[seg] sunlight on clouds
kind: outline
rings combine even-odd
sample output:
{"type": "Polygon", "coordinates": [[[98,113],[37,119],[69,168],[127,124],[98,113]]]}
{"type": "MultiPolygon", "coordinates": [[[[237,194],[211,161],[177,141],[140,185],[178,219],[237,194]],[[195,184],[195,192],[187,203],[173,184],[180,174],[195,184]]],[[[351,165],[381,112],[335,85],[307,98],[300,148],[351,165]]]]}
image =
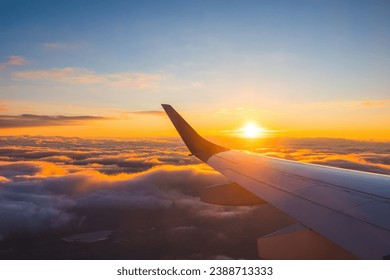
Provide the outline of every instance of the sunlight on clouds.
{"type": "Polygon", "coordinates": [[[41,169],[41,170],[38,174],[38,175],[46,177],[49,176],[60,176],[65,175],[68,173],[66,169],[57,165],[53,163],[47,162],[39,162],[38,164],[40,165],[41,169]]]}
{"type": "MultiPolygon", "coordinates": [[[[199,192],[204,187],[227,182],[226,178],[192,156],[188,156],[188,150],[179,138],[135,139],[103,139],[99,138],[8,136],[0,138],[0,201],[0,211],[3,215],[0,230],[1,238],[24,238],[31,233],[35,236],[52,233],[57,237],[105,228],[116,231],[112,238],[127,249],[126,256],[134,255],[134,246],[142,240],[156,245],[160,241],[165,244],[188,244],[188,240],[198,239],[199,244],[218,243],[225,251],[231,240],[248,240],[248,236],[242,239],[242,230],[251,233],[253,240],[294,222],[268,205],[240,208],[207,204],[199,201],[199,192]],[[257,218],[263,223],[250,223],[257,218]],[[128,241],[137,235],[136,242],[128,241]],[[145,231],[152,228],[145,239],[145,231]]],[[[371,172],[390,174],[389,143],[319,138],[315,139],[271,138],[242,139],[236,137],[229,147],[239,147],[266,155],[312,163],[371,172]]],[[[245,247],[242,252],[248,253],[245,247]]],[[[52,246],[52,240],[47,245],[52,246]]],[[[144,245],[140,250],[145,251],[144,245]]]]}
{"type": "Polygon", "coordinates": [[[18,161],[15,163],[4,161],[0,161],[0,170],[4,174],[11,174],[13,178],[13,176],[22,178],[23,177],[31,177],[36,176],[40,177],[57,176],[62,176],[68,174],[67,169],[63,167],[53,163],[44,161],[18,161]],[[15,172],[11,171],[15,169],[15,172]],[[20,170],[17,173],[16,170],[20,170]],[[26,172],[22,171],[26,169],[26,172]]]}
{"type": "Polygon", "coordinates": [[[58,156],[53,156],[43,157],[42,160],[49,162],[53,162],[53,163],[57,162],[61,162],[66,163],[72,161],[72,159],[70,157],[62,155],[56,155],[58,156]]]}
{"type": "MultiPolygon", "coordinates": [[[[0,177],[0,185],[2,183],[6,183],[10,181],[8,178],[1,176],[0,177]]],[[[1,237],[0,239],[1,241],[1,237]]]]}

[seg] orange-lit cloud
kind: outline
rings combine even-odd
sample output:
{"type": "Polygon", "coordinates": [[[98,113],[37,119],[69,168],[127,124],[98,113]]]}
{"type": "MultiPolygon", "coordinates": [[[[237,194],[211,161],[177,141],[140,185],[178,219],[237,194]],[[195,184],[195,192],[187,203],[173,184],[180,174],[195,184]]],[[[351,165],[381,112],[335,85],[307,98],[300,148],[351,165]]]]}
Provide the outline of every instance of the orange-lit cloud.
{"type": "MultiPolygon", "coordinates": [[[[37,237],[42,232],[57,232],[57,236],[64,232],[71,234],[95,230],[94,221],[98,217],[98,228],[108,228],[117,233],[134,235],[138,233],[151,236],[149,243],[157,245],[163,239],[164,249],[152,251],[151,258],[168,258],[172,254],[177,254],[181,258],[215,258],[215,251],[223,252],[228,255],[233,252],[232,257],[243,255],[255,257],[255,249],[251,255],[243,249],[238,249],[243,240],[252,239],[258,234],[264,234],[292,221],[282,215],[278,217],[278,212],[267,206],[242,208],[211,205],[200,202],[197,195],[199,188],[220,182],[225,179],[220,175],[196,166],[179,167],[163,166],[139,173],[131,174],[106,175],[96,171],[86,170],[60,175],[51,175],[43,176],[30,170],[34,168],[37,162],[31,162],[29,166],[19,166],[19,172],[31,174],[14,176],[8,171],[1,181],[0,210],[3,215],[0,231],[0,240],[20,234],[26,235],[31,232],[37,237]],[[194,244],[201,255],[195,256],[192,247],[186,249],[187,239],[195,243],[201,242],[206,248],[213,244],[221,248],[207,252],[204,247],[194,244]],[[249,221],[260,216],[273,217],[272,221],[259,228],[249,221]],[[254,233],[244,239],[237,238],[243,229],[254,233]],[[236,226],[233,230],[229,228],[233,221],[236,226]]],[[[128,256],[136,257],[137,246],[143,243],[138,239],[134,241],[120,238],[121,246],[131,245],[133,249],[126,252],[128,256]]],[[[148,247],[143,247],[143,252],[148,251],[148,247]]],[[[5,166],[0,165],[0,170],[5,166]]]]}
{"type": "Polygon", "coordinates": [[[0,169],[2,189],[0,195],[2,213],[7,215],[7,218],[2,220],[2,227],[0,231],[0,236],[17,231],[51,229],[63,226],[78,218],[72,212],[72,208],[99,207],[117,209],[149,209],[170,208],[174,203],[183,207],[200,207],[200,202],[195,199],[193,187],[216,183],[222,177],[216,173],[196,167],[167,167],[163,166],[139,173],[129,174],[106,175],[94,170],[87,169],[74,172],[66,172],[64,168],[56,167],[53,163],[33,162],[1,163],[0,169]]]}
{"type": "Polygon", "coordinates": [[[28,62],[24,57],[20,56],[11,56],[7,59],[6,63],[7,65],[11,65],[16,66],[27,64],[28,62]]]}
{"type": "MultiPolygon", "coordinates": [[[[56,237],[103,229],[108,229],[115,232],[112,243],[127,247],[126,256],[139,257],[134,248],[142,244],[142,236],[150,236],[146,243],[165,250],[150,250],[150,258],[215,258],[216,252],[232,257],[256,258],[256,252],[248,255],[248,248],[253,248],[256,238],[295,222],[269,205],[254,207],[230,207],[205,204],[199,201],[199,190],[206,186],[225,182],[226,178],[214,171],[194,157],[188,156],[188,150],[179,139],[91,139],[60,137],[41,137],[20,136],[16,137],[0,137],[0,209],[1,215],[0,240],[31,233],[38,237],[40,233],[52,232],[56,237]],[[192,255],[195,249],[200,247],[201,255],[192,255]],[[131,235],[136,241],[127,240],[131,235]],[[242,239],[243,229],[247,234],[242,239]],[[206,248],[212,248],[209,253],[206,248]]],[[[341,139],[259,139],[248,144],[246,148],[263,154],[314,163],[390,174],[389,143],[357,141],[341,139]]],[[[237,146],[242,147],[246,140],[239,138],[237,146]]],[[[144,245],[142,252],[149,251],[144,245]]]]}
{"type": "Polygon", "coordinates": [[[9,56],[6,61],[0,63],[0,70],[5,70],[7,67],[12,66],[19,66],[24,65],[29,63],[27,59],[22,56],[18,56],[14,55],[13,56],[9,56]]]}
{"type": "Polygon", "coordinates": [[[29,177],[34,176],[43,177],[64,175],[68,173],[66,169],[58,165],[49,162],[43,161],[29,161],[31,162],[24,161],[12,162],[12,163],[0,161],[0,173],[5,176],[11,178],[21,178],[25,176],[29,177]]]}

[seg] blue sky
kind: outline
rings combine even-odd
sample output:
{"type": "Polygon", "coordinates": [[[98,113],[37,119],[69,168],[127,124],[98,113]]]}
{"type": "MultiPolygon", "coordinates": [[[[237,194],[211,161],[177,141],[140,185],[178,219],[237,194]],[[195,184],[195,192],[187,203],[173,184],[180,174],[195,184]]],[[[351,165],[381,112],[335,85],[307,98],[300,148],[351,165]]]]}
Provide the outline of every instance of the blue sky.
{"type": "Polygon", "coordinates": [[[160,103],[173,103],[189,111],[204,108],[210,111],[240,107],[271,111],[284,110],[287,104],[300,105],[318,103],[334,103],[385,102],[388,106],[390,82],[390,1],[326,1],[308,0],[304,1],[1,1],[0,18],[0,97],[9,114],[23,113],[23,107],[29,107],[33,113],[60,114],[78,113],[66,109],[68,105],[92,113],[105,109],[132,111],[158,109],[160,103]],[[10,63],[11,56],[23,58],[24,62],[10,63]],[[37,103],[47,105],[40,113],[37,103]],[[113,83],[122,87],[112,87],[113,83]]]}

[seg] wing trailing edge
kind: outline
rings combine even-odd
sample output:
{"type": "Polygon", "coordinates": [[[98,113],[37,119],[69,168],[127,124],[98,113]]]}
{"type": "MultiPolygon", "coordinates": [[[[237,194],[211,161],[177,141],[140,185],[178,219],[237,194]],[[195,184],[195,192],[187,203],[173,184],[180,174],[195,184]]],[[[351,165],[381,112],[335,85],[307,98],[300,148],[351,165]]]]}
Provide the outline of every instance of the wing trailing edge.
{"type": "Polygon", "coordinates": [[[274,259],[297,260],[314,260],[319,259],[323,260],[340,259],[357,259],[354,255],[312,230],[298,223],[287,227],[262,237],[257,240],[258,248],[258,254],[261,259],[274,259]]]}

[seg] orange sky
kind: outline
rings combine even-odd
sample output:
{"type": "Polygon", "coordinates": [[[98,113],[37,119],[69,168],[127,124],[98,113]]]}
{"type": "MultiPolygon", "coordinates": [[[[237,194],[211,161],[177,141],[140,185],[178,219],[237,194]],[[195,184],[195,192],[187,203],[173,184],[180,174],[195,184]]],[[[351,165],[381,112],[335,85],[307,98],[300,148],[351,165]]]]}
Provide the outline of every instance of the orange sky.
{"type": "MultiPolygon", "coordinates": [[[[351,104],[317,104],[297,107],[290,110],[282,107],[271,110],[260,110],[244,108],[238,108],[196,111],[188,112],[176,108],[190,124],[204,136],[227,136],[246,137],[240,131],[248,122],[253,123],[265,130],[259,137],[327,137],[375,140],[390,140],[389,113],[389,102],[376,106],[366,106],[361,103],[351,104]]],[[[105,119],[91,120],[82,120],[68,124],[59,122],[57,126],[38,126],[7,128],[0,129],[0,135],[32,135],[92,137],[155,137],[178,136],[169,120],[163,113],[154,112],[138,114],[113,115],[105,119]]]]}

